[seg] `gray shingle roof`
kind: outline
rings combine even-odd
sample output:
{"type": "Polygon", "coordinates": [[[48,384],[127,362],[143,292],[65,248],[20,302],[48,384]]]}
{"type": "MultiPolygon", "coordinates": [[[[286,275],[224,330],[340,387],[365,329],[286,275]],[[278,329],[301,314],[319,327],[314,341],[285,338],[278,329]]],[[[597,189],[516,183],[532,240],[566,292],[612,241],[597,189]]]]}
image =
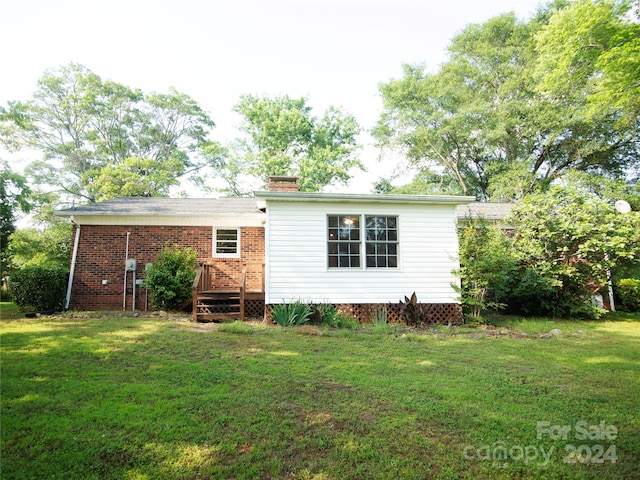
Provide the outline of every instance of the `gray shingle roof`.
{"type": "Polygon", "coordinates": [[[459,220],[463,220],[469,217],[476,219],[497,220],[502,220],[509,214],[514,204],[512,203],[493,203],[476,202],[465,205],[457,205],[457,216],[459,220]]]}
{"type": "MultiPolygon", "coordinates": [[[[59,216],[106,215],[185,216],[221,216],[255,214],[260,213],[255,198],[251,197],[195,198],[122,197],[121,197],[112,200],[56,211],[59,216]]],[[[460,221],[468,217],[492,220],[502,220],[509,212],[514,204],[508,203],[487,203],[475,202],[470,204],[457,206],[457,216],[460,221]]]]}
{"type": "Polygon", "coordinates": [[[106,201],[58,211],[56,213],[61,216],[104,215],[137,215],[160,216],[203,216],[256,214],[260,213],[255,198],[249,197],[197,198],[165,198],[143,197],[122,197],[106,201]]]}

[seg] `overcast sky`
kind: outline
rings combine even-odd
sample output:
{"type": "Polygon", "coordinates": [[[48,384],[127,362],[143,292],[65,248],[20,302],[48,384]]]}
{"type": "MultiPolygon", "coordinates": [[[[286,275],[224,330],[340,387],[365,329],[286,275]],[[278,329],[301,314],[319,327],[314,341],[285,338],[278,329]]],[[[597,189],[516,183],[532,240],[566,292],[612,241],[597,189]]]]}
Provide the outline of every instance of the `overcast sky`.
{"type": "MultiPolygon", "coordinates": [[[[217,125],[211,137],[224,142],[238,135],[234,128],[239,120],[231,111],[241,94],[305,96],[315,115],[320,116],[329,105],[337,106],[354,115],[364,129],[372,128],[382,108],[377,85],[400,76],[402,63],[421,63],[434,72],[446,59],[446,48],[453,36],[470,23],[481,23],[497,14],[512,11],[521,19],[528,19],[542,2],[538,0],[389,0],[112,0],[105,2],[86,0],[0,0],[0,44],[2,48],[0,83],[0,106],[11,100],[26,100],[33,93],[37,80],[45,70],[73,62],[83,64],[100,76],[145,92],[165,92],[172,86],[195,99],[211,116],[217,125]]],[[[365,148],[361,155],[373,172],[360,178],[359,190],[369,191],[369,185],[389,168],[375,163],[373,148],[365,148]]],[[[360,139],[366,146],[371,141],[365,133],[360,139]]]]}

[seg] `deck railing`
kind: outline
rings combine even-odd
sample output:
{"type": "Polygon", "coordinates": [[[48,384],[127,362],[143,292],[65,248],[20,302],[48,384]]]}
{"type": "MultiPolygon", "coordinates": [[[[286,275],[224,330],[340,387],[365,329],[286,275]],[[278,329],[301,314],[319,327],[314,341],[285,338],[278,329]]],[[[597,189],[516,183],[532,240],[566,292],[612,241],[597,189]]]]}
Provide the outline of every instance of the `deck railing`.
{"type": "MultiPolygon", "coordinates": [[[[193,309],[192,316],[194,321],[198,321],[198,306],[202,296],[206,297],[206,293],[216,292],[215,283],[215,275],[216,270],[212,268],[213,265],[206,263],[200,263],[199,267],[196,273],[192,286],[192,301],[193,309]]],[[[239,301],[239,315],[241,320],[244,319],[245,309],[245,302],[247,291],[247,272],[248,268],[245,263],[242,268],[238,284],[236,288],[238,293],[239,301]]],[[[264,292],[264,264],[261,265],[261,284],[262,292],[264,292]]],[[[230,291],[226,290],[227,294],[230,291]]]]}

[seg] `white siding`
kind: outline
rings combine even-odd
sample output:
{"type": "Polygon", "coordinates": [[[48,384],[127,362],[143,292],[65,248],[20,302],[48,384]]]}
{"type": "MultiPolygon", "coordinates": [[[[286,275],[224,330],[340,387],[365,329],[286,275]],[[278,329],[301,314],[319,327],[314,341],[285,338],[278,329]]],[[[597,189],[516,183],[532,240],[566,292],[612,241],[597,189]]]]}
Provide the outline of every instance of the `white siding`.
{"type": "Polygon", "coordinates": [[[455,303],[457,295],[450,284],[459,282],[451,272],[458,267],[458,244],[455,221],[455,205],[423,204],[383,204],[269,201],[267,210],[266,243],[266,302],[270,304],[297,298],[306,301],[340,303],[394,303],[415,291],[421,303],[455,303]],[[327,215],[344,215],[378,215],[397,216],[399,229],[399,269],[378,268],[361,269],[327,268],[327,215]]]}

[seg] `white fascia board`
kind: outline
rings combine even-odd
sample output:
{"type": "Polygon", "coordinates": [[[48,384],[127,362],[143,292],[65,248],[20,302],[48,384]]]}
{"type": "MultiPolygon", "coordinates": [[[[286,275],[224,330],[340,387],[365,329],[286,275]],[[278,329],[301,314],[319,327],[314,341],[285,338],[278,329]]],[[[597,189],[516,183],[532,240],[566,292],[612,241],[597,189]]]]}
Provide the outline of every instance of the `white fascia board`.
{"type": "Polygon", "coordinates": [[[92,214],[84,215],[76,213],[73,215],[69,215],[75,223],[82,225],[130,225],[153,226],[216,226],[239,227],[263,227],[266,215],[260,213],[252,214],[236,214],[209,216],[197,215],[146,215],[124,214],[92,214]]]}
{"type": "Polygon", "coordinates": [[[292,202],[319,202],[362,203],[410,204],[457,205],[467,204],[475,201],[475,197],[469,196],[433,195],[413,195],[391,194],[357,194],[335,193],[297,192],[282,192],[258,191],[253,193],[258,201],[258,208],[264,208],[269,201],[292,202]]]}

